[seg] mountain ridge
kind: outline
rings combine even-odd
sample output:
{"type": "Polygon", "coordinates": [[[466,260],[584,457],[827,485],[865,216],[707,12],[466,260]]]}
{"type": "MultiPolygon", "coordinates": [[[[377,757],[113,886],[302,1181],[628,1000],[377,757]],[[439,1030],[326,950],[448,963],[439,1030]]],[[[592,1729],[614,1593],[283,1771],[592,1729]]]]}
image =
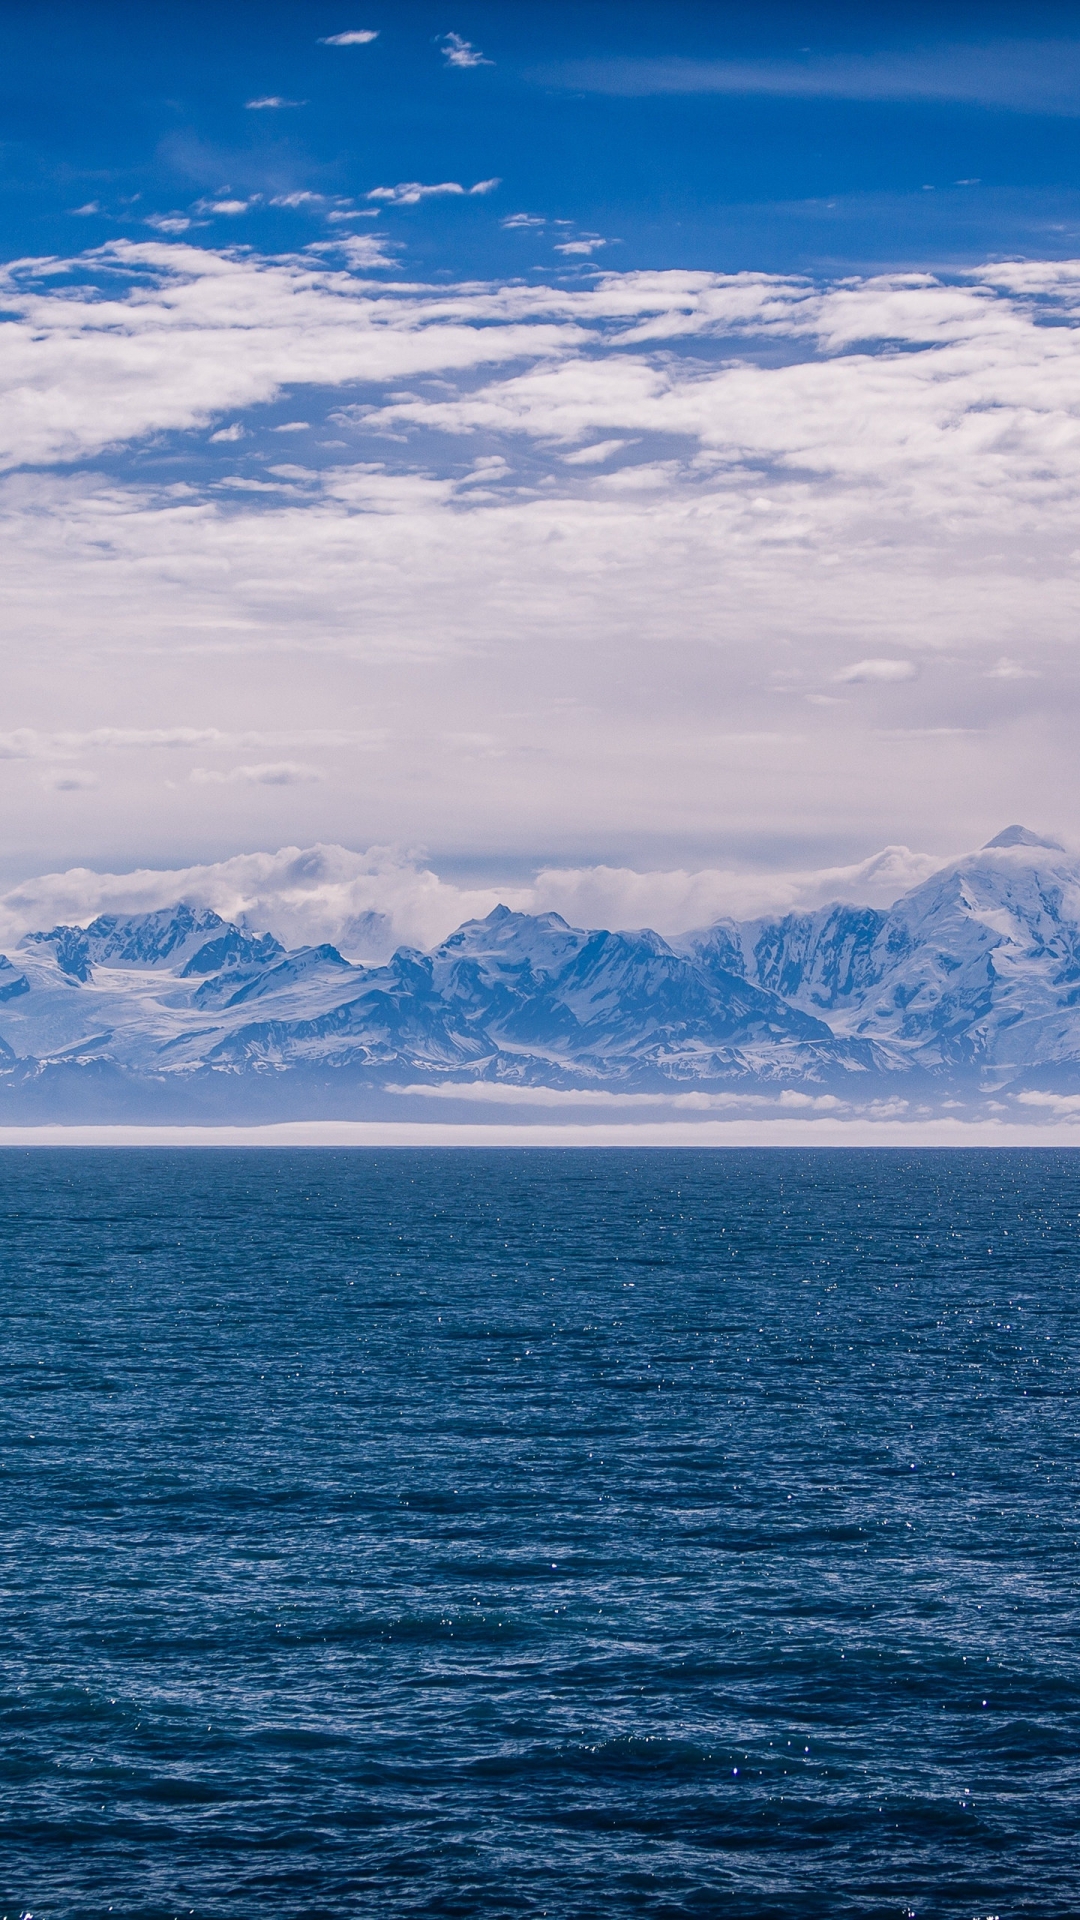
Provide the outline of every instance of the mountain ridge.
{"type": "Polygon", "coordinates": [[[103,1102],[111,1111],[266,1111],[378,1102],[406,1082],[416,1095],[499,1088],[607,1092],[857,1105],[986,1098],[1046,1071],[1058,1087],[1080,1085],[1080,861],[1051,840],[1014,825],[977,851],[943,866],[886,909],[835,902],[814,911],[717,922],[670,940],[651,930],[576,929],[557,913],[525,914],[500,905],[482,919],[468,920],[427,953],[403,946],[379,967],[353,963],[329,943],[287,950],[273,933],[245,929],[194,903],[29,932],[0,964],[0,1110],[59,1113],[103,1102]]]}

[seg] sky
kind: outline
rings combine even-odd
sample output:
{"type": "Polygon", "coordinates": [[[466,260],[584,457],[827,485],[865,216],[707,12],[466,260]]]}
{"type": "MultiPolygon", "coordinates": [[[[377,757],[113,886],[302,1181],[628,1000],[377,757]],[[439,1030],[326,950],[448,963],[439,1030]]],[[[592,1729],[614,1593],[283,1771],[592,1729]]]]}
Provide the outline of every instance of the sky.
{"type": "MultiPolygon", "coordinates": [[[[93,876],[163,869],[228,905],[240,871],[255,888],[345,888],[354,917],[393,897],[416,939],[500,895],[597,923],[682,925],[854,891],[877,901],[1015,819],[1079,842],[1077,621],[1080,566],[1080,28],[1074,7],[545,4],[439,6],[7,3],[1,11],[0,535],[6,586],[0,712],[1,881],[16,889],[44,870],[84,869],[83,879],[22,896],[80,913],[118,895],[93,876]]],[[[156,906],[163,885],[142,879],[126,892],[156,906]]]]}

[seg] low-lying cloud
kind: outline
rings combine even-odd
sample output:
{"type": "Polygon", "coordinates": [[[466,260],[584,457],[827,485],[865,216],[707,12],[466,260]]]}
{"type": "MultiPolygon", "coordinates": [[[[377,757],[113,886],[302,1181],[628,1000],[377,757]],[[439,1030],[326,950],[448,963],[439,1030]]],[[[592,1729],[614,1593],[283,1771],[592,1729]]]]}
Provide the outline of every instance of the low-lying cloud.
{"type": "MultiPolygon", "coordinates": [[[[428,949],[469,918],[484,916],[500,903],[522,912],[558,912],[573,925],[614,928],[650,926],[668,936],[720,919],[812,908],[834,898],[884,906],[934,871],[937,860],[894,846],[853,867],[788,873],[741,873],[720,870],[639,872],[617,868],[542,869],[530,883],[463,885],[440,876],[430,865],[386,847],[357,852],[338,846],[318,845],[236,856],[219,862],[181,868],[106,874],[83,868],[29,878],[0,896],[0,944],[13,944],[27,931],[62,923],[86,924],[100,912],[146,912],[181,900],[208,906],[256,931],[270,930],[291,946],[330,941],[350,958],[381,962],[400,944],[428,949]]],[[[238,769],[213,781],[277,773],[270,767],[238,769]]]]}

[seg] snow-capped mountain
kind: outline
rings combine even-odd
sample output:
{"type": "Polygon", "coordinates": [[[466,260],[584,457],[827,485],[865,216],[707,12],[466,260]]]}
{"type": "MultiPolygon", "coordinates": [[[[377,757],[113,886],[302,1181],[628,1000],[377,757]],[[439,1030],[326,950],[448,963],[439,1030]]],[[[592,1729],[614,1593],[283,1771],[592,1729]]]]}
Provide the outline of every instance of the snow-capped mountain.
{"type": "Polygon", "coordinates": [[[1080,1061],[1080,862],[1057,844],[1018,826],[1009,828],[980,850],[944,867],[885,911],[837,904],[809,913],[705,929],[676,944],[706,967],[734,971],[827,1020],[834,1033],[873,1040],[897,1065],[906,1060],[933,1071],[980,1069],[1002,1084],[1031,1068],[1080,1061]]]}
{"type": "Polygon", "coordinates": [[[1080,1083],[1080,861],[1025,829],[1012,827],[978,852],[944,867],[885,911],[841,904],[773,920],[722,922],[670,942],[649,930],[612,932],[572,928],[557,914],[528,915],[503,908],[465,924],[428,954],[401,947],[384,966],[354,965],[329,944],[286,951],[272,933],[246,930],[192,904],[30,933],[0,963],[0,1111],[81,1114],[348,1111],[381,1093],[412,1089],[536,1089],[737,1093],[765,1100],[871,1102],[884,1094],[924,1100],[962,1090],[1080,1083]]]}

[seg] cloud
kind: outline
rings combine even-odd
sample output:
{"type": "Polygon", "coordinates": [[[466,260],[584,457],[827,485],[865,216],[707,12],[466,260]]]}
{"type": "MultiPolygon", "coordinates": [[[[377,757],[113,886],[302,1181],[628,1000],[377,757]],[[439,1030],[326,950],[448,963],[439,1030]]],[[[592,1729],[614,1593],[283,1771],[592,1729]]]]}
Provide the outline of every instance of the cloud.
{"type": "MultiPolygon", "coordinates": [[[[841,866],[888,840],[939,851],[1035,813],[1080,829],[1073,771],[1080,694],[1073,677],[1080,451],[1080,264],[1014,260],[962,275],[894,274],[834,281],[757,273],[606,272],[577,284],[375,282],[367,234],[281,256],[144,239],[4,269],[5,351],[0,367],[0,521],[7,629],[0,798],[20,828],[25,867],[62,860],[71,824],[39,785],[41,759],[114,755],[80,812],[80,846],[111,865],[160,835],[162,846],[220,846],[221,806],[251,804],[240,784],[190,782],[190,765],[305,763],[325,773],[321,784],[258,794],[267,836],[343,841],[363,819],[366,837],[472,858],[479,847],[525,871],[542,848],[595,899],[601,848],[612,871],[734,875],[679,888],[679,916],[757,894],[737,876],[841,866]],[[256,451],[292,415],[312,423],[301,471],[225,473],[206,439],[242,425],[256,451]],[[865,661],[903,669],[901,725],[884,731],[865,661]],[[378,740],[363,750],[300,738],[336,728],[378,740]],[[189,752],[167,794],[158,745],[189,752]],[[268,740],[247,744],[254,688],[268,740]]],[[[634,885],[618,881],[609,912],[633,923],[634,885]]],[[[667,880],[641,896],[640,919],[654,918],[671,893],[667,880]]]]}
{"type": "Polygon", "coordinates": [[[465,69],[486,65],[490,66],[494,64],[469,42],[454,32],[449,32],[443,36],[440,42],[447,64],[452,68],[465,69]]]}
{"type": "Polygon", "coordinates": [[[0,733],[0,760],[54,760],[89,751],[145,751],[211,748],[224,751],[288,745],[361,750],[378,744],[382,737],[379,732],[342,728],[226,731],[215,727],[103,728],[47,732],[26,728],[0,733]]]}
{"type": "Polygon", "coordinates": [[[525,213],[518,213],[506,217],[499,223],[504,230],[533,230],[543,228],[546,223],[543,218],[525,213]]]}
{"type": "MultiPolygon", "coordinates": [[[[885,903],[935,869],[935,861],[894,847],[855,868],[786,875],[644,873],[606,868],[571,871],[545,869],[529,884],[468,886],[441,878],[431,866],[385,846],[361,852],[322,844],[238,855],[218,863],[113,874],[81,868],[29,878],[0,897],[0,945],[14,945],[24,932],[59,922],[86,924],[99,913],[146,911],[182,900],[203,904],[256,930],[272,930],[290,946],[330,941],[350,957],[379,962],[401,944],[429,949],[468,918],[484,916],[501,902],[520,912],[558,911],[577,925],[610,927],[651,925],[669,936],[729,914],[753,915],[811,905],[836,897],[885,903]]],[[[196,769],[194,785],[280,784],[262,777],[278,768],[236,768],[223,775],[196,769]]]]}
{"type": "Polygon", "coordinates": [[[325,196],[308,190],[298,190],[275,196],[270,201],[271,206],[295,209],[305,206],[317,206],[325,204],[325,196]]]}
{"type": "Polygon", "coordinates": [[[380,36],[378,30],[364,29],[345,30],[333,36],[321,37],[319,44],[335,47],[343,47],[370,44],[380,36]]]}
{"type": "Polygon", "coordinates": [[[68,210],[74,216],[88,216],[98,214],[102,211],[97,201],[91,201],[77,208],[68,210]]]}
{"type": "Polygon", "coordinates": [[[352,272],[364,272],[396,266],[393,251],[394,243],[369,234],[344,234],[327,243],[316,243],[307,250],[313,254],[326,253],[336,257],[352,272]]]}
{"type": "Polygon", "coordinates": [[[566,256],[589,256],[596,251],[606,246],[608,242],[604,239],[597,237],[592,237],[563,242],[556,245],[553,251],[566,256]]]}
{"type": "Polygon", "coordinates": [[[396,206],[413,206],[428,198],[446,196],[485,195],[497,188],[500,182],[497,177],[476,182],[471,188],[466,188],[457,182],[445,182],[433,184],[425,184],[418,182],[402,182],[392,187],[379,187],[368,191],[365,198],[396,206]]]}
{"type": "Polygon", "coordinates": [[[192,220],[188,215],[178,212],[162,214],[151,214],[144,219],[143,224],[164,235],[174,236],[188,231],[192,225],[192,220]]]}
{"type": "Polygon", "coordinates": [[[229,197],[212,200],[202,200],[197,203],[197,211],[221,216],[236,217],[248,211],[260,196],[254,196],[249,199],[229,197]]]}
{"type": "Polygon", "coordinates": [[[987,673],[987,678],[997,680],[1014,681],[1030,679],[1037,679],[1041,677],[1038,671],[1025,666],[1004,655],[987,673]]]}
{"type": "Polygon", "coordinates": [[[1073,117],[1080,111],[1080,40],[1041,41],[1037,39],[987,40],[979,44],[948,44],[912,49],[899,48],[872,53],[809,55],[802,59],[698,60],[675,57],[573,61],[542,69],[533,77],[545,84],[623,96],[675,94],[765,95],[827,99],[964,101],[986,106],[1073,117]]]}
{"type": "Polygon", "coordinates": [[[273,109],[300,108],[308,103],[303,100],[290,99],[280,96],[268,96],[249,100],[245,104],[246,109],[255,111],[273,109]]]}
{"type": "Polygon", "coordinates": [[[94,790],[99,784],[97,778],[87,771],[73,770],[59,770],[43,775],[43,785],[55,792],[85,792],[94,790]]]}
{"type": "Polygon", "coordinates": [[[302,763],[287,761],[237,766],[227,772],[199,767],[193,768],[189,777],[194,784],[241,784],[280,787],[290,787],[319,781],[324,777],[315,769],[302,763]]]}
{"type": "Polygon", "coordinates": [[[211,443],[236,443],[245,436],[245,430],[241,423],[235,422],[228,426],[218,430],[210,436],[211,443]]]}
{"type": "Polygon", "coordinates": [[[1047,1109],[1057,1117],[1066,1117],[1072,1115],[1080,1115],[1080,1095],[1064,1095],[1031,1090],[1021,1092],[1015,1096],[1018,1102],[1027,1107],[1042,1108],[1047,1109]]]}
{"type": "Polygon", "coordinates": [[[835,684],[847,684],[897,683],[911,681],[917,677],[917,667],[909,660],[882,658],[862,659],[843,668],[832,676],[835,684]]]}
{"type": "Polygon", "coordinates": [[[615,453],[639,443],[635,440],[611,439],[593,444],[562,456],[565,465],[591,465],[603,463],[615,453]]]}
{"type": "Polygon", "coordinates": [[[534,1106],[583,1111],[601,1109],[644,1110],[660,1108],[684,1113],[735,1112],[749,1113],[776,1107],[828,1113],[844,1112],[848,1105],[834,1096],[811,1096],[790,1091],[774,1095],[694,1092],[678,1093],[620,1093],[608,1090],[510,1086],[504,1083],[462,1081],[434,1086],[424,1083],[384,1086],[384,1092],[405,1097],[498,1106],[534,1106]]]}

